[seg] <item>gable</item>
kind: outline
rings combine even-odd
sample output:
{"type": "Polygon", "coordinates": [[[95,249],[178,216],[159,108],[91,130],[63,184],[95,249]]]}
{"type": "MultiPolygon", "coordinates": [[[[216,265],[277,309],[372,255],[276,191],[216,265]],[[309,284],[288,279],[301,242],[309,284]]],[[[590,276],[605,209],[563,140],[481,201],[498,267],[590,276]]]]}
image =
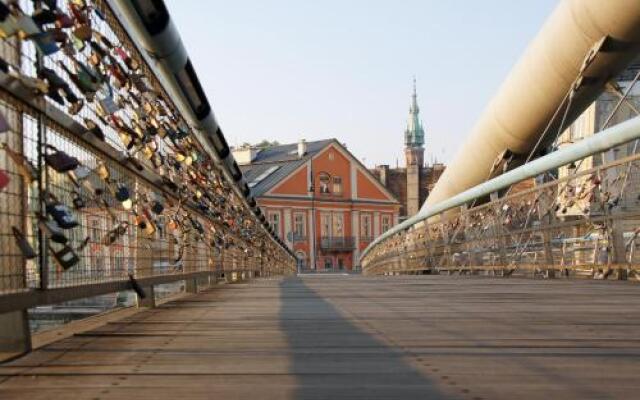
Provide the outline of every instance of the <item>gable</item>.
{"type": "MultiPolygon", "coordinates": [[[[311,172],[315,181],[313,186],[316,190],[316,195],[333,201],[352,199],[369,200],[395,204],[399,204],[397,199],[351,153],[335,139],[320,141],[310,142],[309,146],[314,148],[305,158],[292,160],[284,160],[276,165],[280,166],[277,170],[252,187],[254,196],[259,197],[264,195],[302,197],[308,197],[310,184],[308,180],[311,172]],[[324,173],[329,175],[332,187],[327,191],[321,192],[320,176],[324,173]],[[340,188],[333,193],[333,187],[340,188]]],[[[245,168],[246,177],[258,180],[265,171],[263,170],[274,163],[267,163],[253,168],[245,168]]]]}
{"type": "Polygon", "coordinates": [[[317,194],[320,194],[320,177],[321,173],[328,173],[332,178],[336,177],[340,177],[342,181],[342,190],[340,198],[347,199],[351,197],[351,183],[350,176],[351,160],[342,153],[336,145],[332,143],[315,156],[312,161],[312,165],[315,183],[314,184],[317,194]]]}
{"type": "Polygon", "coordinates": [[[341,144],[334,139],[333,144],[332,144],[339,153],[343,154],[346,159],[350,162],[353,175],[351,177],[353,181],[355,198],[387,201],[394,203],[398,203],[398,201],[390,191],[382,185],[376,177],[350,152],[341,144]],[[359,189],[362,185],[364,189],[359,189]]]}
{"type": "Polygon", "coordinates": [[[306,163],[304,166],[290,176],[284,179],[273,188],[270,192],[270,194],[293,195],[307,195],[308,188],[307,187],[307,168],[306,163]]]}
{"type": "Polygon", "coordinates": [[[357,192],[358,198],[363,199],[390,201],[397,202],[394,198],[389,196],[382,190],[372,181],[373,177],[366,175],[358,169],[356,174],[357,184],[357,192]]]}

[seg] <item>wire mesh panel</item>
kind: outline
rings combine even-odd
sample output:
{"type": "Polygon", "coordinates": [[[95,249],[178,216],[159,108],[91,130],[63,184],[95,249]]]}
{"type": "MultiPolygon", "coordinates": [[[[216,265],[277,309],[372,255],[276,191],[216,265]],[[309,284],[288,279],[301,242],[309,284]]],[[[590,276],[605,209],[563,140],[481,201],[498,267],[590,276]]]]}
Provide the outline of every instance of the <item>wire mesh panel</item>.
{"type": "Polygon", "coordinates": [[[640,258],[637,251],[640,232],[640,188],[636,183],[640,174],[640,155],[637,154],[590,169],[577,171],[547,183],[538,184],[533,188],[495,199],[485,204],[457,212],[449,210],[415,228],[397,234],[378,245],[362,260],[365,273],[374,274],[409,272],[466,271],[490,271],[505,275],[516,271],[548,274],[556,270],[595,277],[605,277],[615,269],[640,276],[640,258]]]}
{"type": "Polygon", "coordinates": [[[90,287],[118,282],[163,277],[183,278],[203,273],[221,274],[227,271],[260,271],[264,273],[291,273],[296,270],[293,258],[269,236],[251,210],[245,205],[212,157],[201,146],[105,1],[53,1],[0,1],[0,187],[0,296],[37,289],[45,290],[90,287]]]}
{"type": "Polygon", "coordinates": [[[13,292],[35,287],[40,283],[36,257],[38,249],[37,230],[31,217],[37,210],[37,186],[33,184],[37,181],[35,165],[37,157],[35,150],[37,133],[31,119],[22,119],[23,113],[10,102],[0,100],[0,110],[9,129],[2,133],[2,150],[4,157],[0,157],[0,250],[0,279],[0,292],[13,292]],[[25,132],[24,138],[16,132],[21,130],[25,132]]]}

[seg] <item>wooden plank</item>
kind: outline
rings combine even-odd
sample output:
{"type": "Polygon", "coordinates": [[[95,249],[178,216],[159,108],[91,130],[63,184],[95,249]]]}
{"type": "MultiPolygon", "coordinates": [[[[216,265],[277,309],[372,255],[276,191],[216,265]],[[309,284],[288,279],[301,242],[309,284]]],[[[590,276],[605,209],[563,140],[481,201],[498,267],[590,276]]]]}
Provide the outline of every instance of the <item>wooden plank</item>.
{"type": "Polygon", "coordinates": [[[592,399],[601,398],[636,399],[640,386],[636,378],[640,372],[640,300],[633,282],[560,280],[549,281],[513,278],[507,280],[448,276],[414,276],[376,277],[319,275],[285,279],[261,279],[246,283],[226,285],[145,310],[48,345],[20,359],[0,365],[0,398],[21,399],[119,399],[133,397],[140,399],[199,399],[222,398],[245,399],[426,399],[592,399]]]}

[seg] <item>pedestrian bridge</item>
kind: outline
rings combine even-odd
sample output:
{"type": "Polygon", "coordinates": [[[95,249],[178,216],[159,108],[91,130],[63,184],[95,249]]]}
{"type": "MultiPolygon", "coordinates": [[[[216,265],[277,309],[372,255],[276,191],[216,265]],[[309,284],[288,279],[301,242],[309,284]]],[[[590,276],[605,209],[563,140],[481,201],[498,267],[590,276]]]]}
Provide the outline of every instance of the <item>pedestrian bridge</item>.
{"type": "Polygon", "coordinates": [[[638,54],[640,11],[636,0],[565,0],[521,64],[463,152],[417,215],[386,231],[361,256],[362,275],[296,275],[295,255],[268,223],[236,163],[166,7],[161,0],[22,1],[0,2],[0,257],[0,357],[0,399],[237,398],[299,399],[356,398],[511,399],[522,396],[545,399],[638,398],[638,288],[630,278],[639,279],[640,193],[640,110],[630,97],[640,73],[620,86],[615,79],[638,54]],[[111,312],[31,335],[29,314],[55,304],[80,304],[108,302],[111,312]],[[561,142],[567,127],[606,88],[614,98],[596,135],[561,142]],[[167,285],[181,285],[187,294],[173,298],[167,285]],[[541,60],[562,60],[562,66],[536,65],[541,60]]]}
{"type": "Polygon", "coordinates": [[[94,322],[92,329],[69,335],[70,326],[59,329],[60,339],[0,367],[0,398],[29,400],[58,398],[97,399],[147,398],[152,399],[259,399],[513,399],[526,395],[526,399],[633,399],[640,389],[640,341],[638,337],[640,305],[636,286],[624,283],[581,280],[496,279],[480,277],[436,276],[367,277],[355,275],[305,275],[287,278],[263,278],[235,284],[221,284],[153,308],[122,312],[122,316],[94,322]]]}

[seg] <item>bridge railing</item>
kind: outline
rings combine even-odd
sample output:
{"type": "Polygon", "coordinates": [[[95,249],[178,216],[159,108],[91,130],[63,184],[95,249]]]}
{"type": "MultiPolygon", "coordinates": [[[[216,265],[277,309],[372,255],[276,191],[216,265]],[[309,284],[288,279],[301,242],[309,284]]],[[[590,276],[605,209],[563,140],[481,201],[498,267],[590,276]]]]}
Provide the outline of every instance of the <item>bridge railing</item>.
{"type": "Polygon", "coordinates": [[[564,149],[560,150],[476,187],[426,211],[386,233],[364,252],[362,260],[363,274],[484,273],[506,276],[514,274],[540,275],[548,277],[563,275],[581,275],[599,278],[614,276],[623,279],[632,274],[640,279],[640,157],[637,153],[640,119],[635,118],[564,149]]]}
{"type": "Polygon", "coordinates": [[[200,142],[152,69],[106,1],[57,1],[57,9],[50,9],[52,2],[20,1],[0,4],[7,13],[0,27],[0,252],[0,314],[46,304],[175,281],[236,273],[252,275],[287,274],[295,273],[295,258],[269,228],[249,192],[241,195],[227,165],[200,142]]]}

